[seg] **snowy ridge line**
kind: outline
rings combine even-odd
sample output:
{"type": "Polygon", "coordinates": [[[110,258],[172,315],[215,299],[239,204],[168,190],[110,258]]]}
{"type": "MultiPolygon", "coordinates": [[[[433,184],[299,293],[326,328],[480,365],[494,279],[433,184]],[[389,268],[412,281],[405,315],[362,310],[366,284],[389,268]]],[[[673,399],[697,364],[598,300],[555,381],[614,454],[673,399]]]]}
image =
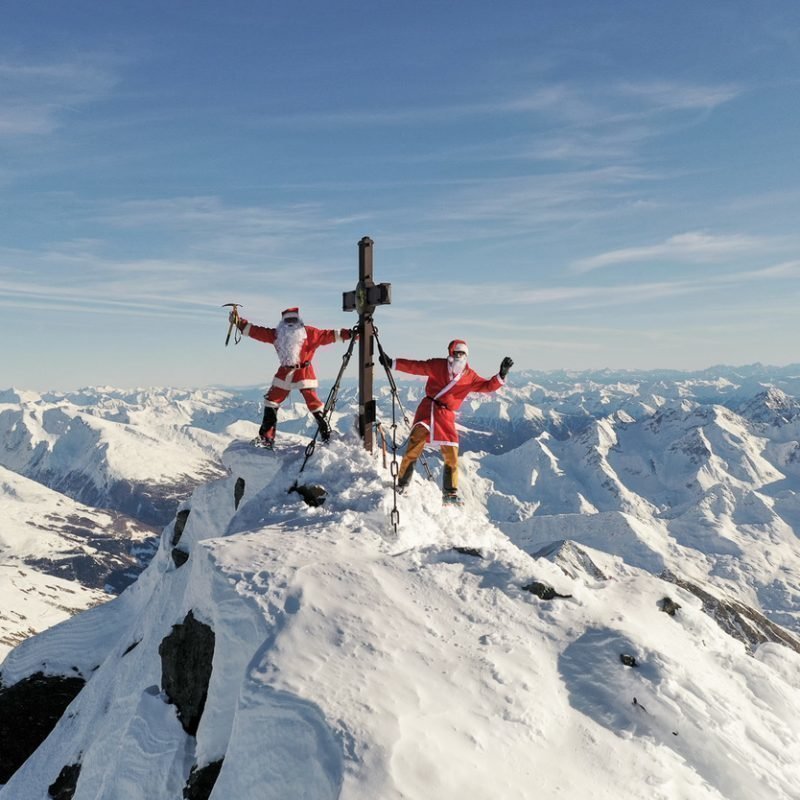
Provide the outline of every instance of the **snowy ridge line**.
{"type": "MultiPolygon", "coordinates": [[[[74,800],[104,797],[113,789],[118,800],[166,800],[179,796],[192,770],[222,761],[210,800],[305,797],[383,800],[562,796],[734,800],[795,798],[800,766],[789,754],[800,732],[800,693],[792,677],[800,665],[800,655],[777,644],[760,645],[753,656],[704,612],[699,598],[587,543],[555,545],[537,559],[528,552],[542,537],[508,537],[493,522],[485,499],[494,495],[477,456],[465,457],[464,509],[442,508],[438,486],[418,480],[401,500],[399,538],[389,536],[387,476],[353,437],[340,439],[315,454],[304,479],[326,485],[330,501],[310,509],[285,492],[302,460],[302,439],[287,438],[287,448],[274,454],[233,445],[222,457],[231,474],[195,489],[178,546],[190,556],[180,567],[172,558],[174,522],[164,527],[158,552],[139,580],[118,599],[23,643],[7,658],[2,674],[20,678],[60,655],[61,666],[81,651],[102,661],[50,735],[0,791],[1,800],[39,800],[66,765],[81,765],[74,800]],[[165,644],[191,613],[198,628],[214,631],[208,687],[198,686],[200,644],[185,640],[176,683],[204,697],[196,735],[187,732],[164,690],[165,644]],[[525,589],[535,580],[568,597],[542,600],[525,589]],[[673,617],[660,610],[666,585],[679,607],[673,617]],[[245,497],[234,507],[236,479],[245,478],[245,497]]],[[[617,514],[621,538],[647,535],[645,521],[617,514]]]]}

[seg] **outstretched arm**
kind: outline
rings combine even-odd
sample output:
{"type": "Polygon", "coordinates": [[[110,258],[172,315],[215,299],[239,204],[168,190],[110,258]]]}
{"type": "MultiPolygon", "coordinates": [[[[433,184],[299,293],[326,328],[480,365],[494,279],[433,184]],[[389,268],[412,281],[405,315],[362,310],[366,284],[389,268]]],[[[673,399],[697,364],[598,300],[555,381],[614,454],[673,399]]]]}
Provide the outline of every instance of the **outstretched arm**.
{"type": "Polygon", "coordinates": [[[397,358],[390,361],[393,368],[401,372],[430,377],[433,372],[435,363],[442,359],[415,360],[409,359],[397,358]]]}
{"type": "Polygon", "coordinates": [[[351,328],[331,329],[318,329],[307,326],[307,331],[314,331],[315,346],[322,346],[338,342],[347,341],[352,338],[353,332],[351,328]]]}
{"type": "Polygon", "coordinates": [[[470,391],[477,392],[491,392],[495,391],[505,384],[505,377],[513,364],[513,360],[506,355],[502,361],[497,375],[489,379],[484,379],[476,374],[470,387],[470,391]]]}
{"type": "Polygon", "coordinates": [[[244,335],[266,343],[275,343],[276,329],[272,328],[268,328],[252,324],[246,319],[241,317],[237,317],[236,322],[238,328],[244,335]]]}
{"type": "Polygon", "coordinates": [[[241,320],[244,324],[241,329],[242,333],[252,339],[256,339],[260,342],[265,342],[268,344],[275,344],[275,328],[265,328],[260,325],[254,325],[245,319],[241,320]]]}

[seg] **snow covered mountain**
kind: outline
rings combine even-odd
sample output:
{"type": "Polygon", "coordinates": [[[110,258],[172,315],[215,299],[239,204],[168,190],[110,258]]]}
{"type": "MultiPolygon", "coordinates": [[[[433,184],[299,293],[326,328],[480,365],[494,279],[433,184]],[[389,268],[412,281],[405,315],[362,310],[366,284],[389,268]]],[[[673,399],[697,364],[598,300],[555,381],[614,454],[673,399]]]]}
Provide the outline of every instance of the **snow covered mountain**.
{"type": "Polygon", "coordinates": [[[104,602],[133,582],[152,555],[154,530],[115,512],[100,511],[85,506],[0,466],[0,599],[0,654],[4,655],[13,645],[87,607],[104,602]]]}
{"type": "MultiPolygon", "coordinates": [[[[110,509],[119,497],[108,488],[123,480],[141,509],[157,494],[170,516],[150,565],[122,595],[22,642],[3,662],[0,682],[0,798],[93,798],[432,797],[799,798],[800,765],[791,752],[798,733],[800,645],[800,367],[773,370],[757,366],[685,375],[669,373],[519,374],[497,395],[473,396],[463,407],[462,509],[442,509],[437,486],[419,475],[399,502],[400,526],[396,538],[388,523],[392,488],[380,453],[365,455],[353,439],[354,391],[345,386],[333,421],[339,437],[312,457],[303,480],[324,485],[330,494],[323,507],[309,508],[287,490],[297,475],[312,422],[299,402],[281,412],[282,450],[268,455],[243,445],[256,429],[260,391],[87,390],[69,395],[4,394],[0,408],[6,464],[21,473],[79,494],[80,476],[110,509]],[[37,722],[22,740],[4,721],[23,713],[37,722]]],[[[4,561],[32,569],[31,530],[55,541],[48,565],[76,562],[77,518],[98,515],[90,546],[104,576],[119,568],[99,534],[126,520],[107,511],[68,507],[64,497],[5,470],[0,509],[16,508],[16,539],[0,526],[4,561]],[[52,521],[76,536],[62,541],[52,521]]],[[[413,413],[422,384],[401,382],[403,406],[413,413]]],[[[392,399],[383,389],[378,406],[387,431],[392,399]]],[[[80,597],[69,609],[89,606],[99,598],[80,597]]],[[[440,457],[428,455],[436,479],[441,475],[440,457]]]]}
{"type": "Polygon", "coordinates": [[[348,436],[321,450],[308,465],[306,480],[325,484],[330,496],[323,506],[310,509],[285,491],[302,458],[304,439],[286,436],[291,444],[272,455],[232,444],[222,456],[231,474],[198,488],[163,534],[158,553],[138,581],[122,595],[22,643],[3,662],[0,720],[20,706],[56,724],[45,740],[21,742],[0,721],[3,798],[173,798],[178,796],[216,798],[537,798],[797,798],[800,766],[792,751],[800,731],[800,643],[791,637],[750,647],[724,629],[695,592],[600,548],[560,542],[538,553],[525,533],[508,535],[493,523],[481,499],[480,459],[471,457],[465,508],[442,508],[437,485],[419,480],[401,502],[398,536],[388,526],[387,470],[348,436]]]}
{"type": "Polygon", "coordinates": [[[0,393],[0,464],[87,505],[113,509],[152,525],[162,525],[174,512],[175,505],[200,481],[219,475],[218,455],[229,440],[218,432],[242,415],[240,405],[244,401],[224,393],[163,390],[121,391],[103,388],[72,393],[39,393],[10,390],[0,393]]]}

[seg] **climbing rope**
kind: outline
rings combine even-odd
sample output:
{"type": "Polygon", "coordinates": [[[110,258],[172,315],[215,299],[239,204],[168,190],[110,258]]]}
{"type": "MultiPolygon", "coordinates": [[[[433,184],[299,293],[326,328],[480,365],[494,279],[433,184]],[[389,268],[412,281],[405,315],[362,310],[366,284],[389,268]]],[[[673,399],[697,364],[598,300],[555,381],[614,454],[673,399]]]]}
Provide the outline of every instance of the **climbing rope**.
{"type": "MultiPolygon", "coordinates": [[[[325,421],[327,423],[335,408],[341,381],[351,358],[357,338],[356,334],[358,330],[358,326],[354,326],[352,330],[352,334],[348,348],[342,358],[342,363],[339,372],[333,385],[330,390],[323,408],[322,414],[325,421]]],[[[297,486],[297,480],[304,469],[308,461],[315,451],[316,444],[320,431],[319,425],[316,431],[306,447],[305,452],[305,457],[298,473],[297,478],[289,492],[295,490],[297,486]]]]}

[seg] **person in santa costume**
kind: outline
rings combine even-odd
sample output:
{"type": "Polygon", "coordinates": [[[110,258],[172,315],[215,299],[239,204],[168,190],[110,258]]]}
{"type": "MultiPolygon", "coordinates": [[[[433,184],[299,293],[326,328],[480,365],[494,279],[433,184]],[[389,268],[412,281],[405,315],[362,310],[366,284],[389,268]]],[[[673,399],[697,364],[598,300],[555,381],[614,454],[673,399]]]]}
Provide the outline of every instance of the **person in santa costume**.
{"type": "Polygon", "coordinates": [[[323,330],[304,325],[298,307],[283,310],[281,320],[275,329],[255,325],[231,312],[230,321],[236,324],[243,335],[274,345],[280,361],[280,366],[273,379],[272,385],[264,396],[264,415],[255,445],[269,448],[273,447],[277,421],[277,410],[293,389],[299,389],[317,422],[322,440],[329,441],[330,428],[323,414],[323,404],[316,391],[319,385],[312,363],[314,355],[318,347],[350,339],[354,333],[348,328],[323,330]]]}
{"type": "Polygon", "coordinates": [[[398,475],[398,491],[403,492],[412,478],[414,465],[427,444],[440,446],[444,461],[443,482],[443,500],[448,503],[458,503],[458,434],[456,424],[456,413],[467,396],[473,392],[492,392],[504,385],[506,375],[514,363],[510,357],[503,358],[497,375],[489,379],[482,378],[468,364],[468,345],[464,340],[455,339],[448,344],[448,358],[434,358],[426,360],[391,359],[384,352],[380,358],[381,365],[406,373],[427,376],[424,398],[417,409],[407,447],[398,475]]]}

